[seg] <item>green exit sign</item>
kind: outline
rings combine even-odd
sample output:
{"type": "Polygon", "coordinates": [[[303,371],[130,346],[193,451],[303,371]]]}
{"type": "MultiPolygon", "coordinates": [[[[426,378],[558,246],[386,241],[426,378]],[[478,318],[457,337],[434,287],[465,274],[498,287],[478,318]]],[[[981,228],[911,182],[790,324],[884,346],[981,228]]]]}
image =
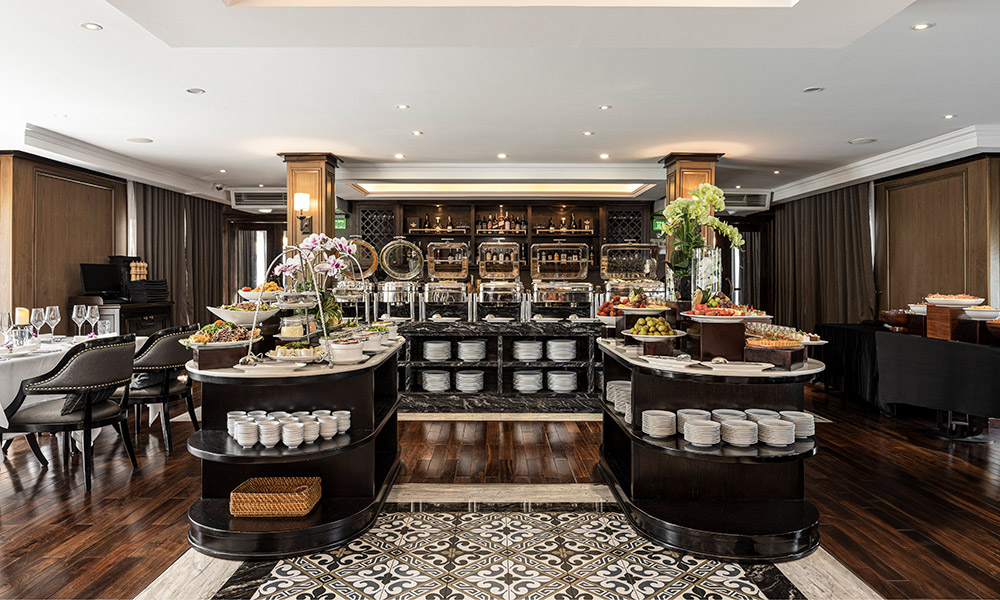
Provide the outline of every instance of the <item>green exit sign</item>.
{"type": "Polygon", "coordinates": [[[335,230],[343,230],[347,229],[346,216],[337,215],[335,218],[335,230]]]}
{"type": "Polygon", "coordinates": [[[653,232],[658,233],[662,233],[666,223],[666,219],[662,217],[653,217],[652,222],[652,228],[653,232]]]}

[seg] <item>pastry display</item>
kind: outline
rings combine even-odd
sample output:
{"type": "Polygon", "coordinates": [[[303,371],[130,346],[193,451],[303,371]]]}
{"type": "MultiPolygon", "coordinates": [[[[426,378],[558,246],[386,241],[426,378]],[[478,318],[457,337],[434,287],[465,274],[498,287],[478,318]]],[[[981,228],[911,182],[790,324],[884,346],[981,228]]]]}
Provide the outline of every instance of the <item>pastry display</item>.
{"type": "Polygon", "coordinates": [[[814,333],[805,332],[791,327],[781,326],[757,322],[746,322],[745,327],[746,335],[764,337],[775,339],[783,339],[804,342],[816,342],[820,341],[820,336],[814,333]]]}
{"type": "Polygon", "coordinates": [[[280,357],[313,357],[322,354],[322,349],[318,346],[313,346],[307,341],[300,341],[298,342],[293,342],[283,345],[276,346],[275,350],[275,354],[280,357]]]}
{"type": "Polygon", "coordinates": [[[768,349],[797,349],[802,347],[801,341],[797,340],[776,338],[764,337],[747,338],[746,347],[768,349]]]}

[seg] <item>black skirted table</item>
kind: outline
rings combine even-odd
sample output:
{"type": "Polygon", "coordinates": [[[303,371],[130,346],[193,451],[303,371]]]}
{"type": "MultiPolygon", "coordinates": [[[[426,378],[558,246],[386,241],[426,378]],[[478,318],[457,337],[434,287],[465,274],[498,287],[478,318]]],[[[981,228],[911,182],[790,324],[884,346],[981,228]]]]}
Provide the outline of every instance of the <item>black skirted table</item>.
{"type": "Polygon", "coordinates": [[[824,340],[828,340],[828,344],[812,348],[816,357],[826,365],[826,370],[817,378],[829,388],[838,390],[847,395],[878,405],[884,412],[887,408],[878,401],[878,371],[875,338],[876,333],[886,330],[879,324],[817,324],[814,331],[824,340]]]}

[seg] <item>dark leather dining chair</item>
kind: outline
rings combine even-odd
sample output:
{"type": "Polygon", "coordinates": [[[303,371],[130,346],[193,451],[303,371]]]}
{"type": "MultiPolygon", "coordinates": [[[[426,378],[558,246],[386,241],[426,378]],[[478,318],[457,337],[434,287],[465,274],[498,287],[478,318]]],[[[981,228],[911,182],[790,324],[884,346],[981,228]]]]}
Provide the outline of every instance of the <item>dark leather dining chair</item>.
{"type": "MultiPolygon", "coordinates": [[[[190,378],[183,382],[177,378],[178,373],[192,357],[192,351],[179,342],[200,329],[199,323],[160,330],[149,337],[135,356],[133,369],[136,374],[146,374],[160,377],[163,381],[147,387],[140,388],[130,387],[126,405],[135,407],[136,444],[139,442],[142,409],[143,405],[158,404],[162,405],[161,422],[165,448],[168,453],[172,450],[172,440],[169,411],[169,402],[179,398],[184,399],[195,430],[200,429],[194,406],[190,378]]],[[[123,397],[123,390],[118,390],[114,396],[123,397]]]]}
{"type": "Polygon", "coordinates": [[[110,398],[117,388],[131,380],[133,358],[135,350],[135,335],[129,335],[93,340],[73,346],[53,369],[42,375],[22,381],[19,391],[13,402],[4,411],[9,423],[7,429],[0,429],[0,438],[6,433],[26,433],[26,439],[32,451],[43,466],[48,464],[37,443],[35,432],[63,432],[63,463],[68,464],[71,431],[82,431],[86,490],[90,490],[93,468],[92,429],[111,425],[121,437],[133,468],[138,467],[127,425],[127,394],[120,403],[110,398]],[[25,398],[31,395],[59,395],[63,397],[22,408],[25,398]],[[73,411],[64,414],[64,408],[69,408],[73,411]]]}

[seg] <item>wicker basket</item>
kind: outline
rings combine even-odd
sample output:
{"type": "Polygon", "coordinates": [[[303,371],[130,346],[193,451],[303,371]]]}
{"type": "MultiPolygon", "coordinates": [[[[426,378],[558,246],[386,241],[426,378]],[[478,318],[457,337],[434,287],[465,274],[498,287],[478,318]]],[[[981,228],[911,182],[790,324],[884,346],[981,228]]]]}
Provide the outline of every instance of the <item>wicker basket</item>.
{"type": "Polygon", "coordinates": [[[321,477],[264,477],[248,479],[230,493],[230,511],[233,516],[240,517],[299,517],[307,515],[315,506],[321,497],[321,477]]]}

